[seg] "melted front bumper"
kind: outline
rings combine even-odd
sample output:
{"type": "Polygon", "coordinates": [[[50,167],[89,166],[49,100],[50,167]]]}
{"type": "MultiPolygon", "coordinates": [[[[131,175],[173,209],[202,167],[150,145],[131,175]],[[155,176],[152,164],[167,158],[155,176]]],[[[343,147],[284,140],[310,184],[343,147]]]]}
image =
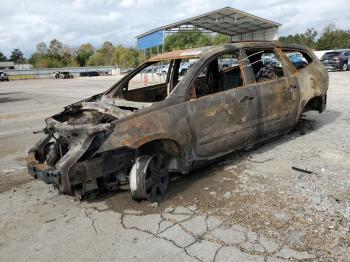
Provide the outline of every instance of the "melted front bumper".
{"type": "Polygon", "coordinates": [[[30,150],[28,153],[27,160],[27,165],[28,173],[33,177],[36,179],[42,180],[44,182],[48,184],[53,184],[58,186],[60,185],[61,177],[58,171],[49,167],[48,165],[44,163],[40,163],[35,159],[34,150],[30,150]]]}

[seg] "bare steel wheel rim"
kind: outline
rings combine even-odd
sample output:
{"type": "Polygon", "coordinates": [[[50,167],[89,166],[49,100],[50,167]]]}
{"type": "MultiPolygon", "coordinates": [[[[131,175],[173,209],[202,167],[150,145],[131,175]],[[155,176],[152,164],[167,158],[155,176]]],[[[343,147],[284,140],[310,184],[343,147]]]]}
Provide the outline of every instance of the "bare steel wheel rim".
{"type": "Polygon", "coordinates": [[[345,62],[343,65],[343,71],[346,71],[348,68],[348,66],[345,62]]]}

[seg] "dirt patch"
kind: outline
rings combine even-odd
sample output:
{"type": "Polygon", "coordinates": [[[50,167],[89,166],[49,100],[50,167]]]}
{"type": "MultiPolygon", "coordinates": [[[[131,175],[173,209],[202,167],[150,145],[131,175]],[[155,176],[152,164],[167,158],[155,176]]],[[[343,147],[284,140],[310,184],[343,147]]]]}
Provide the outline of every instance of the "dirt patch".
{"type": "Polygon", "coordinates": [[[28,98],[17,98],[3,97],[5,98],[0,98],[0,103],[7,103],[21,101],[28,100],[28,98]]]}
{"type": "Polygon", "coordinates": [[[25,93],[23,92],[7,92],[5,93],[0,93],[0,96],[7,95],[20,94],[25,93]]]}
{"type": "MultiPolygon", "coordinates": [[[[275,158],[269,156],[268,149],[277,147],[295,139],[300,134],[311,134],[319,126],[312,120],[305,119],[291,134],[273,140],[260,148],[237,154],[231,154],[223,160],[204,169],[193,172],[187,175],[174,178],[170,184],[169,191],[161,201],[158,207],[153,207],[146,201],[136,202],[132,200],[128,191],[105,196],[106,202],[110,209],[120,212],[128,209],[141,211],[145,214],[163,212],[168,206],[187,206],[196,205],[198,212],[208,215],[218,216],[227,224],[241,224],[260,234],[279,240],[300,251],[308,251],[312,250],[321,257],[331,257],[340,250],[348,250],[350,246],[350,236],[347,229],[349,222],[345,216],[339,212],[329,213],[319,204],[314,205],[310,204],[310,196],[299,194],[297,183],[299,181],[302,187],[308,187],[307,192],[316,193],[307,183],[313,184],[313,179],[318,179],[316,175],[299,174],[291,169],[292,163],[287,161],[290,166],[286,167],[284,163],[281,171],[274,167],[280,167],[280,157],[275,158]],[[256,160],[250,157],[255,154],[260,156],[260,152],[265,152],[264,158],[256,160]],[[261,175],[259,168],[267,169],[271,176],[261,175]]],[[[343,202],[348,201],[349,194],[339,190],[338,193],[329,196],[337,202],[343,202]]]]}
{"type": "Polygon", "coordinates": [[[1,172],[0,175],[0,193],[11,190],[15,187],[16,187],[29,182],[33,180],[33,178],[29,176],[27,172],[25,171],[20,171],[18,172],[9,172],[11,173],[1,172]]]}
{"type": "Polygon", "coordinates": [[[244,170],[244,159],[247,156],[240,156],[238,153],[233,155],[230,155],[221,161],[203,169],[191,173],[186,175],[182,175],[174,174],[169,186],[167,194],[162,199],[157,207],[152,207],[151,204],[146,201],[140,201],[138,202],[131,199],[131,196],[129,191],[118,192],[114,194],[103,194],[99,199],[105,199],[108,206],[113,210],[120,212],[126,209],[131,209],[144,212],[145,213],[157,213],[161,212],[166,208],[170,206],[185,205],[191,205],[196,204],[196,206],[204,211],[210,210],[214,208],[219,209],[224,207],[231,202],[229,199],[221,196],[235,188],[238,183],[238,174],[244,170]],[[233,161],[233,164],[230,170],[224,170],[225,168],[224,164],[233,161]]]}

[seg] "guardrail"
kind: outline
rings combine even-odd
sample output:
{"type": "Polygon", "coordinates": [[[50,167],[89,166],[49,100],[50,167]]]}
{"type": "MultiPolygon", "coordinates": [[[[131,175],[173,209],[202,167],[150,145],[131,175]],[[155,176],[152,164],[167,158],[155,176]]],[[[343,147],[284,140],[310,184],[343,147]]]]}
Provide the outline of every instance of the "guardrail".
{"type": "Polygon", "coordinates": [[[51,68],[29,69],[16,69],[0,70],[2,71],[9,75],[10,80],[23,79],[32,79],[51,78],[53,77],[53,73],[58,72],[70,72],[76,77],[80,75],[80,73],[85,72],[94,71],[103,72],[108,74],[112,74],[112,70],[116,69],[115,68],[114,66],[101,66],[99,67],[71,67],[55,68],[51,68]]]}

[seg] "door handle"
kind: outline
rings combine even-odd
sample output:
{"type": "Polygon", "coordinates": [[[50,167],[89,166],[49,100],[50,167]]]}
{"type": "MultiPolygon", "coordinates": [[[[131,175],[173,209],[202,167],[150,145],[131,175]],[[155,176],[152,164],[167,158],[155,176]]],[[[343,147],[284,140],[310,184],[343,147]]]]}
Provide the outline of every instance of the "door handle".
{"type": "Polygon", "coordinates": [[[254,99],[254,97],[248,96],[242,96],[240,100],[240,103],[242,103],[246,104],[250,102],[250,101],[254,99]]]}

